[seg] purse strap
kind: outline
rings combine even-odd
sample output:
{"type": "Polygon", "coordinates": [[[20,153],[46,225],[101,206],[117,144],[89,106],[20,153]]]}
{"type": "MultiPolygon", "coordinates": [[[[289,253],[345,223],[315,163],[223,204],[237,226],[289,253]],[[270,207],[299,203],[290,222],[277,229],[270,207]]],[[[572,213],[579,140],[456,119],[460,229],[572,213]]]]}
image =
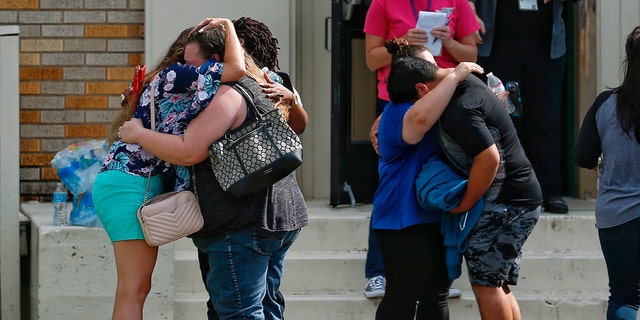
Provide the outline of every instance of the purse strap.
{"type": "MultiPolygon", "coordinates": [[[[150,88],[151,93],[150,100],[150,108],[151,116],[150,118],[151,124],[150,128],[155,131],[155,84],[151,81],[150,88]]],[[[151,174],[152,170],[150,170],[147,178],[145,190],[145,195],[143,205],[146,205],[148,202],[148,195],[150,186],[150,182],[151,174]]],[[[196,185],[195,168],[193,165],[190,172],[192,172],[191,176],[193,181],[194,194],[197,200],[198,199],[196,185]]]]}
{"type": "Polygon", "coordinates": [[[255,105],[254,101],[252,97],[247,91],[243,85],[242,85],[238,82],[234,83],[234,87],[240,94],[244,96],[245,100],[250,107],[251,107],[255,117],[258,121],[263,119],[263,115],[258,109],[255,105]]]}
{"type": "MultiPolygon", "coordinates": [[[[150,110],[151,114],[150,118],[151,124],[150,128],[155,131],[155,85],[152,80],[150,84],[150,110]]],[[[153,170],[150,170],[147,178],[145,190],[145,194],[144,198],[143,205],[146,205],[148,202],[148,195],[150,184],[150,179],[152,171],[153,170]]]]}

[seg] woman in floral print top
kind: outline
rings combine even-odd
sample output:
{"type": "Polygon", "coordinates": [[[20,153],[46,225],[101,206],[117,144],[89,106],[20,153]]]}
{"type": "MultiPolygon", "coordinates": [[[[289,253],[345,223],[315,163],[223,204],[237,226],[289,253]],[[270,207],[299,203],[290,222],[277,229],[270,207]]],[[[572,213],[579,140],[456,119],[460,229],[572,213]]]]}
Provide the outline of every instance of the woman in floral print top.
{"type": "Polygon", "coordinates": [[[147,188],[149,198],[166,191],[165,182],[173,183],[176,176],[174,189],[181,190],[189,186],[188,169],[170,164],[155,158],[138,144],[125,143],[114,137],[121,123],[131,117],[140,119],[146,128],[150,128],[151,107],[155,108],[156,131],[182,135],[189,121],[203,110],[216,92],[221,81],[236,81],[245,74],[244,54],[230,19],[215,18],[202,21],[207,24],[213,19],[220,27],[199,33],[197,28],[185,30],[171,46],[166,56],[153,71],[146,76],[144,90],[134,111],[132,106],[127,106],[113,124],[108,155],[94,183],[93,200],[96,212],[113,244],[118,278],[112,319],[142,319],[144,303],[151,287],[151,278],[159,248],[147,246],[137,218],[137,210],[144,201],[147,188]],[[190,64],[195,60],[185,57],[184,50],[187,45],[198,45],[202,56],[197,61],[207,61],[199,68],[190,64]],[[154,94],[154,105],[151,105],[151,94],[154,94]]]}
{"type": "MultiPolygon", "coordinates": [[[[194,118],[208,105],[220,84],[222,76],[223,64],[212,58],[200,67],[185,64],[178,62],[164,69],[150,82],[146,85],[140,99],[139,106],[134,113],[133,117],[141,120],[146,128],[151,128],[150,113],[151,94],[154,94],[156,113],[155,112],[156,131],[183,136],[182,135],[189,121],[194,118]]],[[[164,175],[165,179],[171,178],[175,172],[176,182],[174,188],[177,192],[184,190],[189,186],[189,169],[182,166],[176,166],[156,158],[137,144],[126,143],[118,139],[110,147],[106,159],[103,164],[101,171],[110,170],[119,170],[134,175],[145,177],[160,174],[164,175]]]]}

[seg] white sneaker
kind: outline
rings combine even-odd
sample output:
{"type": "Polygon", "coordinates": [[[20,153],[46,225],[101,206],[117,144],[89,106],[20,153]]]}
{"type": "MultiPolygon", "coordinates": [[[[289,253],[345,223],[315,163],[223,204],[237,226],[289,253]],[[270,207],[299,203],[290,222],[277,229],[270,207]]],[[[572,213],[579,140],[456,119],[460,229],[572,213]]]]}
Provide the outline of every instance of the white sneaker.
{"type": "Polygon", "coordinates": [[[385,294],[386,280],[384,276],[381,275],[370,278],[365,287],[364,294],[365,298],[382,298],[385,294]]]}
{"type": "Polygon", "coordinates": [[[451,299],[460,298],[462,294],[461,290],[457,289],[453,287],[450,287],[449,289],[448,298],[451,299]]]}

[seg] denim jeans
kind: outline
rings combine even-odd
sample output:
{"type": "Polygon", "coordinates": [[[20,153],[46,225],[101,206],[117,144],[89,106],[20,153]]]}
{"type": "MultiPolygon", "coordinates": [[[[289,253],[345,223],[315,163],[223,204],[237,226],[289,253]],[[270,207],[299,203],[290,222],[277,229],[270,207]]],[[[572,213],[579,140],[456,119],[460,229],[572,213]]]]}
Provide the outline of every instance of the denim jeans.
{"type": "Polygon", "coordinates": [[[637,317],[638,309],[640,305],[640,266],[640,217],[618,226],[598,230],[599,237],[607,268],[610,295],[608,303],[607,316],[606,320],[635,320],[637,317]]]}
{"type": "Polygon", "coordinates": [[[193,241],[197,248],[207,255],[210,269],[207,275],[205,284],[212,302],[218,315],[221,320],[234,319],[257,319],[278,320],[283,319],[284,305],[284,300],[279,290],[284,264],[285,255],[299,234],[299,230],[274,232],[261,229],[246,228],[211,238],[194,238],[193,241]]]}
{"type": "Polygon", "coordinates": [[[371,221],[369,227],[368,244],[368,248],[366,256],[365,271],[365,277],[369,279],[378,276],[384,276],[384,268],[382,258],[382,254],[379,247],[378,238],[375,232],[371,227],[371,221]]]}
{"type": "MultiPolygon", "coordinates": [[[[368,244],[368,248],[366,256],[365,271],[365,277],[369,279],[378,276],[384,276],[384,268],[382,260],[382,255],[379,244],[377,236],[375,232],[371,227],[371,220],[369,224],[368,244]]],[[[377,105],[376,114],[379,116],[383,111],[386,106],[389,102],[378,98],[377,101],[377,105]]]]}

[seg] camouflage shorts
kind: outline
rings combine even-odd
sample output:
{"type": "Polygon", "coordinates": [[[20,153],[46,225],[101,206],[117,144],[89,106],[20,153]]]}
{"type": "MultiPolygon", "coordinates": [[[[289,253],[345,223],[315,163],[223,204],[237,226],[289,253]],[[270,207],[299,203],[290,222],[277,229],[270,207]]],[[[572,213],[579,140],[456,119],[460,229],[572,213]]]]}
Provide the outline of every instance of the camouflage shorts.
{"type": "Polygon", "coordinates": [[[538,219],[540,212],[540,207],[535,208],[515,206],[496,203],[486,202],[485,207],[477,223],[469,234],[469,246],[464,255],[471,284],[488,287],[501,287],[504,283],[516,285],[518,279],[522,254],[522,246],[530,234],[538,219]]]}

